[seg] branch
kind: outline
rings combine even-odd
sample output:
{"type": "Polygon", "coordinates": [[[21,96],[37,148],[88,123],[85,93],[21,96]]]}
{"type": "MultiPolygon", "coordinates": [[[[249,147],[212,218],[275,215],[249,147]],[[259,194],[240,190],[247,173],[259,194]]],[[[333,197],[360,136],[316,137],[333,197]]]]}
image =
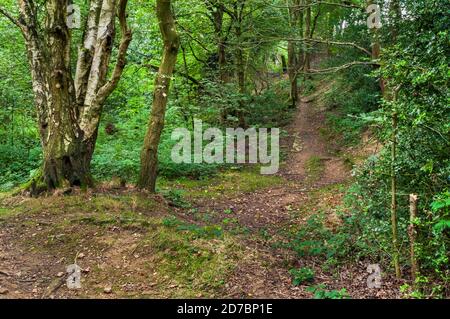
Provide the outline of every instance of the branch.
{"type": "Polygon", "coordinates": [[[308,38],[287,38],[286,41],[301,42],[311,42],[327,44],[335,45],[350,46],[358,49],[370,56],[372,56],[372,53],[358,44],[351,42],[341,42],[325,40],[320,39],[308,38]]]}
{"type": "MultiPolygon", "coordinates": [[[[193,83],[197,85],[202,86],[202,84],[196,79],[190,75],[184,72],[183,72],[175,70],[172,72],[175,74],[177,74],[187,79],[193,83]]],[[[156,72],[158,72],[160,67],[156,65],[150,64],[144,64],[143,66],[156,72]]]]}
{"type": "Polygon", "coordinates": [[[296,74],[321,74],[334,73],[354,66],[361,65],[372,65],[379,66],[379,64],[375,62],[370,62],[354,61],[356,62],[351,62],[343,65],[341,66],[323,69],[320,70],[310,69],[309,72],[297,71],[296,74]]]}
{"type": "Polygon", "coordinates": [[[325,1],[318,1],[308,4],[304,4],[294,5],[288,6],[290,5],[285,6],[275,5],[269,5],[272,7],[284,9],[282,8],[291,8],[298,9],[301,11],[313,6],[320,5],[328,5],[335,6],[352,9],[358,9],[363,10],[364,8],[360,6],[351,4],[343,3],[337,3],[325,1]]]}
{"type": "Polygon", "coordinates": [[[11,14],[1,7],[0,8],[0,14],[6,17],[9,21],[15,25],[20,29],[23,34],[24,32],[24,25],[20,23],[20,21],[12,16],[11,14]]]}
{"type": "Polygon", "coordinates": [[[97,94],[96,98],[102,102],[108,97],[117,86],[119,81],[121,77],[126,64],[126,56],[129,45],[132,39],[132,33],[127,24],[126,15],[126,8],[128,0],[120,0],[119,5],[118,11],[118,15],[121,31],[122,36],[117,56],[117,61],[110,80],[104,85],[100,88],[97,94]]]}
{"type": "Polygon", "coordinates": [[[85,23],[83,35],[83,44],[80,46],[79,51],[74,82],[75,86],[76,98],[78,104],[82,109],[87,91],[88,81],[95,51],[95,47],[98,31],[98,26],[97,22],[101,7],[101,0],[91,0],[90,3],[89,13],[85,23]]]}
{"type": "Polygon", "coordinates": [[[179,26],[187,35],[190,38],[195,42],[201,46],[205,51],[210,52],[210,51],[202,42],[197,39],[192,35],[191,34],[189,30],[182,25],[177,21],[177,26],[179,26]]]}

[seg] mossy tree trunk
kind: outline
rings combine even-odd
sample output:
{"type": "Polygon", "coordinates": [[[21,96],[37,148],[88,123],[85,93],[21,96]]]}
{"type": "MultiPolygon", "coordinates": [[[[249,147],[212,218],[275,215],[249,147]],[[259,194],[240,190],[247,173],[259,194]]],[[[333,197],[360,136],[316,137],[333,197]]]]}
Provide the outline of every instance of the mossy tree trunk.
{"type": "Polygon", "coordinates": [[[43,155],[43,163],[39,175],[33,180],[49,190],[68,185],[91,185],[90,164],[94,150],[103,103],[116,87],[126,64],[125,56],[132,37],[126,22],[126,12],[127,0],[91,0],[88,15],[84,26],[82,44],[79,51],[75,75],[71,70],[71,30],[68,24],[68,9],[69,1],[57,0],[48,0],[45,4],[45,21],[41,27],[34,1],[26,0],[18,0],[20,16],[17,20],[11,17],[12,22],[19,27],[25,41],[29,61],[43,155]],[[111,73],[111,78],[107,78],[111,54],[115,36],[115,28],[116,14],[121,27],[121,39],[115,65],[111,73]]]}
{"type": "Polygon", "coordinates": [[[164,125],[165,115],[171,80],[176,63],[180,42],[179,36],[177,32],[171,6],[171,0],[157,0],[156,5],[157,15],[164,44],[164,49],[162,61],[155,81],[155,87],[153,97],[153,103],[147,131],[144,142],[144,145],[141,154],[141,170],[138,182],[138,187],[154,192],[156,191],[156,186],[158,159],[157,153],[161,135],[164,125]]]}

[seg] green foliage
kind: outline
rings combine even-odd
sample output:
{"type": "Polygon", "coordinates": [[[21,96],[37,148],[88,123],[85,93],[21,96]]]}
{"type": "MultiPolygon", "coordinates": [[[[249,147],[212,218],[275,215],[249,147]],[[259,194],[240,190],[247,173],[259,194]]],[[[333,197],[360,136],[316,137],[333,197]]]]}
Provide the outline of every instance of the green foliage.
{"type": "Polygon", "coordinates": [[[262,94],[252,96],[248,98],[249,102],[246,107],[248,125],[256,127],[264,127],[268,128],[275,127],[282,127],[290,123],[293,112],[293,110],[288,107],[286,95],[288,91],[287,82],[283,81],[280,81],[275,83],[272,87],[262,92],[262,94]]]}
{"type": "Polygon", "coordinates": [[[321,284],[307,288],[307,291],[314,293],[314,298],[317,299],[349,299],[350,297],[347,292],[345,288],[343,288],[340,290],[326,290],[326,286],[324,284],[321,284]]]}
{"type": "Polygon", "coordinates": [[[25,182],[31,178],[41,159],[41,150],[39,146],[29,149],[22,145],[0,144],[0,191],[5,191],[25,182]]]}
{"type": "Polygon", "coordinates": [[[349,242],[351,235],[346,232],[333,232],[324,225],[324,214],[317,214],[308,219],[305,225],[301,226],[299,231],[295,235],[293,239],[290,243],[290,246],[300,257],[305,256],[317,256],[328,260],[338,258],[348,258],[351,248],[349,242]]]}
{"type": "Polygon", "coordinates": [[[185,191],[174,189],[172,189],[166,192],[163,192],[164,196],[169,202],[172,206],[182,208],[190,208],[191,204],[185,200],[183,195],[185,191]]]}
{"type": "Polygon", "coordinates": [[[421,215],[415,222],[418,228],[419,239],[416,249],[416,254],[420,261],[420,271],[421,275],[416,283],[420,291],[429,295],[439,296],[445,296],[445,293],[450,289],[449,285],[450,281],[450,193],[447,191],[444,193],[437,195],[431,205],[431,210],[428,210],[426,215],[421,215]],[[440,287],[440,289],[432,289],[428,284],[431,280],[435,281],[434,288],[440,287]]]}
{"type": "MultiPolygon", "coordinates": [[[[369,122],[366,117],[371,112],[378,109],[380,95],[377,81],[367,75],[371,70],[367,68],[361,68],[357,69],[351,69],[345,72],[334,82],[330,90],[326,93],[325,97],[326,105],[334,111],[328,115],[327,122],[330,131],[329,135],[340,135],[339,143],[345,146],[358,144],[362,132],[368,128],[369,122]]],[[[338,60],[332,64],[340,62],[338,60]]]]}
{"type": "Polygon", "coordinates": [[[292,269],[288,272],[291,274],[292,278],[292,284],[295,286],[305,283],[313,282],[314,280],[314,272],[312,269],[304,267],[305,268],[293,269],[292,269]]]}
{"type": "Polygon", "coordinates": [[[401,265],[409,265],[408,241],[409,207],[408,195],[412,193],[419,194],[419,216],[416,222],[418,228],[417,251],[420,267],[416,291],[411,292],[411,296],[419,297],[430,296],[447,296],[449,289],[449,238],[448,191],[450,180],[450,128],[449,124],[450,112],[448,96],[449,72],[449,33],[444,26],[449,24],[449,17],[444,13],[449,6],[446,1],[431,1],[405,1],[406,7],[411,14],[410,18],[397,21],[398,37],[396,42],[386,46],[381,60],[382,68],[376,74],[388,80],[385,99],[380,105],[377,101],[379,94],[376,86],[379,80],[366,77],[367,70],[357,69],[348,72],[333,85],[334,89],[328,94],[327,101],[336,107],[336,115],[329,118],[328,123],[343,136],[343,144],[353,144],[362,130],[369,124],[374,126],[379,139],[385,146],[379,153],[368,158],[364,165],[353,172],[357,179],[348,191],[340,215],[342,223],[334,232],[327,231],[319,217],[314,217],[299,232],[292,246],[300,255],[307,254],[344,259],[376,258],[386,267],[390,266],[392,246],[390,216],[390,194],[392,114],[396,113],[398,117],[397,142],[398,150],[394,165],[397,181],[399,238],[401,250],[401,265]]]}
{"type": "MultiPolygon", "coordinates": [[[[347,259],[376,258],[388,268],[391,254],[390,195],[390,170],[393,163],[398,183],[398,214],[401,263],[408,266],[409,193],[419,194],[417,253],[421,269],[416,291],[410,291],[410,296],[449,295],[449,270],[450,106],[449,98],[450,32],[449,2],[445,0],[401,0],[402,18],[397,19],[383,9],[384,27],[378,31],[383,48],[378,68],[367,65],[350,68],[318,82],[306,76],[299,79],[303,98],[320,86],[331,84],[323,103],[329,108],[326,135],[342,146],[356,145],[363,131],[370,127],[384,147],[379,153],[367,159],[363,166],[354,171],[355,182],[347,192],[344,207],[339,208],[340,225],[334,231],[326,227],[323,214],[313,216],[295,235],[289,246],[301,256],[312,255],[328,261],[328,265],[347,259]],[[398,116],[398,155],[391,164],[390,144],[393,131],[391,121],[393,113],[398,116]],[[386,85],[383,99],[379,86],[381,77],[386,85]]],[[[163,191],[172,207],[191,208],[185,197],[211,199],[239,194],[283,183],[279,177],[262,177],[254,172],[225,170],[226,165],[196,164],[175,164],[171,159],[171,150],[176,142],[170,139],[174,128],[185,127],[191,131],[194,119],[202,119],[206,127],[237,127],[243,116],[249,127],[282,127],[289,124],[293,110],[288,107],[289,82],[281,71],[280,56],[286,56],[286,38],[300,37],[300,26],[291,26],[284,1],[273,1],[273,5],[261,5],[261,0],[249,0],[237,7],[236,1],[224,0],[225,12],[221,31],[211,21],[216,11],[202,1],[177,1],[174,6],[182,44],[175,71],[160,144],[158,172],[170,186],[186,186],[188,194],[175,190],[163,191]],[[225,80],[220,79],[218,52],[219,39],[225,42],[225,80]],[[244,71],[244,83],[238,83],[236,75],[244,71]]],[[[140,166],[140,154],[149,117],[155,72],[161,62],[162,42],[153,9],[154,1],[129,3],[129,17],[134,36],[127,57],[128,63],[119,85],[105,105],[92,164],[92,173],[98,181],[120,178],[132,183],[136,181],[140,166]],[[112,123],[115,130],[107,132],[112,123]]],[[[0,19],[0,183],[0,191],[5,191],[27,181],[39,167],[42,158],[39,134],[33,103],[33,91],[26,49],[19,30],[2,15],[0,19]]],[[[205,249],[207,257],[200,262],[191,256],[199,250],[186,243],[186,239],[221,238],[221,226],[204,227],[186,224],[173,218],[164,221],[165,232],[158,242],[171,271],[178,269],[179,255],[187,260],[187,271],[199,271],[206,264],[218,265],[219,259],[209,249],[205,249]],[[178,232],[174,239],[167,230],[178,232]]],[[[334,6],[312,6],[313,17],[317,18],[314,37],[355,44],[370,49],[372,36],[365,23],[367,16],[363,11],[334,6]]],[[[333,68],[355,61],[368,61],[368,55],[350,45],[311,45],[299,40],[295,49],[311,52],[327,49],[329,58],[319,63],[320,67],[333,68]]],[[[345,298],[345,291],[327,291],[323,285],[312,289],[317,298],[345,298]]],[[[295,285],[314,277],[306,268],[290,270],[295,285]]],[[[319,176],[324,167],[319,159],[312,157],[307,164],[310,175],[319,176]]],[[[17,17],[17,5],[12,1],[2,1],[2,7],[17,17]]],[[[81,30],[72,30],[74,42],[81,42],[81,30]]],[[[88,9],[86,1],[78,1],[84,18],[88,9]]],[[[235,224],[235,218],[225,218],[222,224],[235,224]]],[[[78,47],[73,45],[71,54],[75,56],[78,47]]],[[[391,1],[380,1],[385,6],[391,1]]]]}
{"type": "Polygon", "coordinates": [[[188,224],[184,222],[173,216],[163,219],[163,225],[170,228],[176,229],[176,231],[189,233],[192,239],[206,238],[204,239],[223,238],[223,231],[221,226],[215,225],[199,226],[194,224],[188,224]]]}

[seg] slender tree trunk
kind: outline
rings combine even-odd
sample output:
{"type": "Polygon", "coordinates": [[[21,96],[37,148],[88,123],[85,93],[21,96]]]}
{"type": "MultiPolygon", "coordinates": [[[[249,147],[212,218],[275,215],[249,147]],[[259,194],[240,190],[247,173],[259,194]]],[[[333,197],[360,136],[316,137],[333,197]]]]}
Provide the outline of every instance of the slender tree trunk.
{"type": "MultiPolygon", "coordinates": [[[[302,70],[304,71],[305,56],[304,43],[301,43],[298,47],[297,63],[296,70],[297,73],[301,71],[302,70]]],[[[299,10],[298,17],[298,33],[299,37],[303,38],[304,34],[304,12],[303,10],[299,10]]],[[[302,91],[303,85],[301,84],[299,89],[298,90],[298,95],[302,95],[302,91]]],[[[304,4],[304,0],[298,0],[297,3],[299,5],[304,4]]]]}
{"type": "MultiPolygon", "coordinates": [[[[242,47],[236,47],[236,71],[239,93],[243,95],[246,93],[245,72],[244,53],[242,47]]],[[[243,7],[243,3],[240,11],[236,10],[235,14],[237,18],[235,29],[235,35],[239,42],[241,38],[242,34],[242,29],[241,25],[242,21],[243,7]]],[[[239,127],[245,127],[246,123],[244,114],[244,110],[245,106],[242,98],[239,103],[239,109],[237,112],[237,116],[239,120],[239,127]]]]}
{"type": "MultiPolygon", "coordinates": [[[[311,36],[311,8],[309,5],[306,10],[305,21],[305,38],[310,40],[311,36]]],[[[305,51],[304,62],[304,72],[306,73],[310,71],[311,65],[311,61],[310,44],[308,41],[307,46],[305,51]]],[[[311,0],[306,0],[305,4],[308,5],[310,4],[311,0]]]]}
{"type": "Polygon", "coordinates": [[[298,98],[298,94],[297,73],[297,62],[295,48],[295,44],[291,41],[289,41],[288,46],[288,72],[290,84],[290,95],[291,107],[294,108],[296,107],[298,98]]]}
{"type": "Polygon", "coordinates": [[[397,278],[401,278],[401,272],[399,258],[398,232],[397,217],[397,181],[395,168],[397,148],[397,131],[398,119],[397,114],[395,111],[392,116],[392,127],[393,131],[392,135],[391,156],[391,216],[392,238],[392,248],[393,262],[397,278]]]}
{"type": "Polygon", "coordinates": [[[408,228],[408,231],[410,239],[410,247],[411,269],[411,277],[414,289],[416,286],[416,279],[418,274],[419,268],[417,261],[415,250],[416,252],[416,240],[417,232],[415,222],[418,212],[418,195],[414,194],[410,194],[410,224],[408,228]]]}
{"type": "Polygon", "coordinates": [[[162,61],[155,81],[155,85],[151,115],[141,154],[141,170],[138,185],[141,188],[146,189],[152,192],[156,192],[156,186],[158,159],[157,155],[161,134],[163,129],[166,109],[171,80],[176,62],[180,43],[179,36],[176,30],[176,26],[171,7],[171,0],[157,0],[156,4],[157,15],[160,26],[160,30],[164,41],[164,49],[162,61]]]}
{"type": "Polygon", "coordinates": [[[288,72],[288,68],[285,55],[281,55],[282,70],[283,74],[287,73],[288,72]]]}
{"type": "MultiPolygon", "coordinates": [[[[297,59],[296,46],[293,41],[288,41],[288,72],[290,84],[290,93],[291,107],[295,108],[297,104],[298,98],[297,67],[298,63],[297,59]]],[[[294,8],[290,7],[288,11],[289,17],[289,25],[291,29],[297,28],[298,18],[298,8],[294,8]]],[[[299,4],[295,1],[292,3],[288,1],[288,4],[297,5],[299,4]]]]}
{"type": "Polygon", "coordinates": [[[226,66],[227,61],[226,58],[226,45],[225,40],[223,34],[223,26],[224,6],[221,2],[216,5],[216,9],[214,13],[215,30],[217,41],[218,66],[219,70],[219,78],[222,83],[228,82],[228,74],[226,66]]]}
{"type": "MultiPolygon", "coordinates": [[[[374,26],[371,30],[372,36],[372,45],[371,43],[372,52],[371,50],[372,56],[372,60],[377,60],[380,58],[381,48],[380,37],[378,29],[374,26]]],[[[382,95],[383,96],[385,96],[385,85],[386,87],[385,81],[383,77],[380,77],[379,84],[382,95]]],[[[373,0],[369,0],[366,5],[370,5],[374,3],[374,1],[373,0]]],[[[375,67],[379,69],[379,66],[375,67]]]]}
{"type": "MultiPolygon", "coordinates": [[[[226,40],[223,33],[223,23],[224,19],[225,7],[221,1],[217,0],[212,1],[210,0],[206,0],[206,5],[210,13],[211,19],[213,22],[214,29],[217,45],[217,55],[218,63],[219,79],[220,83],[229,83],[229,75],[226,64],[227,64],[226,51],[226,40]]],[[[228,110],[225,106],[221,111],[221,120],[224,124],[228,117],[228,110]]]]}

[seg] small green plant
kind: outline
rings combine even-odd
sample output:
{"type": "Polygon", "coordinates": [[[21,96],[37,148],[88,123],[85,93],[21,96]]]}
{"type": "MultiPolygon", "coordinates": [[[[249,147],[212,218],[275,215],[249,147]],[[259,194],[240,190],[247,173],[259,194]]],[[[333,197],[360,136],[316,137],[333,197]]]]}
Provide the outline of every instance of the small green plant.
{"type": "Polygon", "coordinates": [[[191,204],[185,200],[184,196],[183,195],[184,192],[181,190],[173,189],[163,193],[164,197],[169,201],[170,205],[180,208],[191,208],[191,204]]]}
{"type": "Polygon", "coordinates": [[[327,228],[324,223],[324,214],[317,214],[308,219],[306,224],[301,227],[290,244],[291,247],[300,257],[305,256],[316,256],[325,258],[328,260],[332,257],[334,262],[340,257],[344,257],[348,256],[349,244],[348,242],[351,234],[346,232],[334,232],[327,228]]]}
{"type": "Polygon", "coordinates": [[[194,224],[188,224],[174,216],[169,216],[171,217],[164,218],[162,222],[164,226],[175,229],[179,232],[183,232],[188,233],[191,237],[191,239],[203,238],[207,239],[218,238],[223,238],[223,230],[221,226],[215,225],[201,226],[194,224]]]}
{"type": "Polygon", "coordinates": [[[343,288],[340,290],[326,290],[326,286],[324,284],[320,284],[307,288],[307,291],[313,293],[315,299],[349,299],[350,297],[345,288],[343,288]]]}
{"type": "Polygon", "coordinates": [[[292,281],[293,286],[297,286],[306,282],[313,282],[314,280],[314,271],[310,268],[305,267],[303,268],[296,269],[292,269],[288,272],[291,274],[293,280],[292,281]]]}
{"type": "Polygon", "coordinates": [[[324,164],[321,158],[317,156],[314,155],[309,158],[306,163],[306,169],[308,173],[308,177],[310,181],[315,181],[319,179],[323,172],[325,168],[324,164]]]}

